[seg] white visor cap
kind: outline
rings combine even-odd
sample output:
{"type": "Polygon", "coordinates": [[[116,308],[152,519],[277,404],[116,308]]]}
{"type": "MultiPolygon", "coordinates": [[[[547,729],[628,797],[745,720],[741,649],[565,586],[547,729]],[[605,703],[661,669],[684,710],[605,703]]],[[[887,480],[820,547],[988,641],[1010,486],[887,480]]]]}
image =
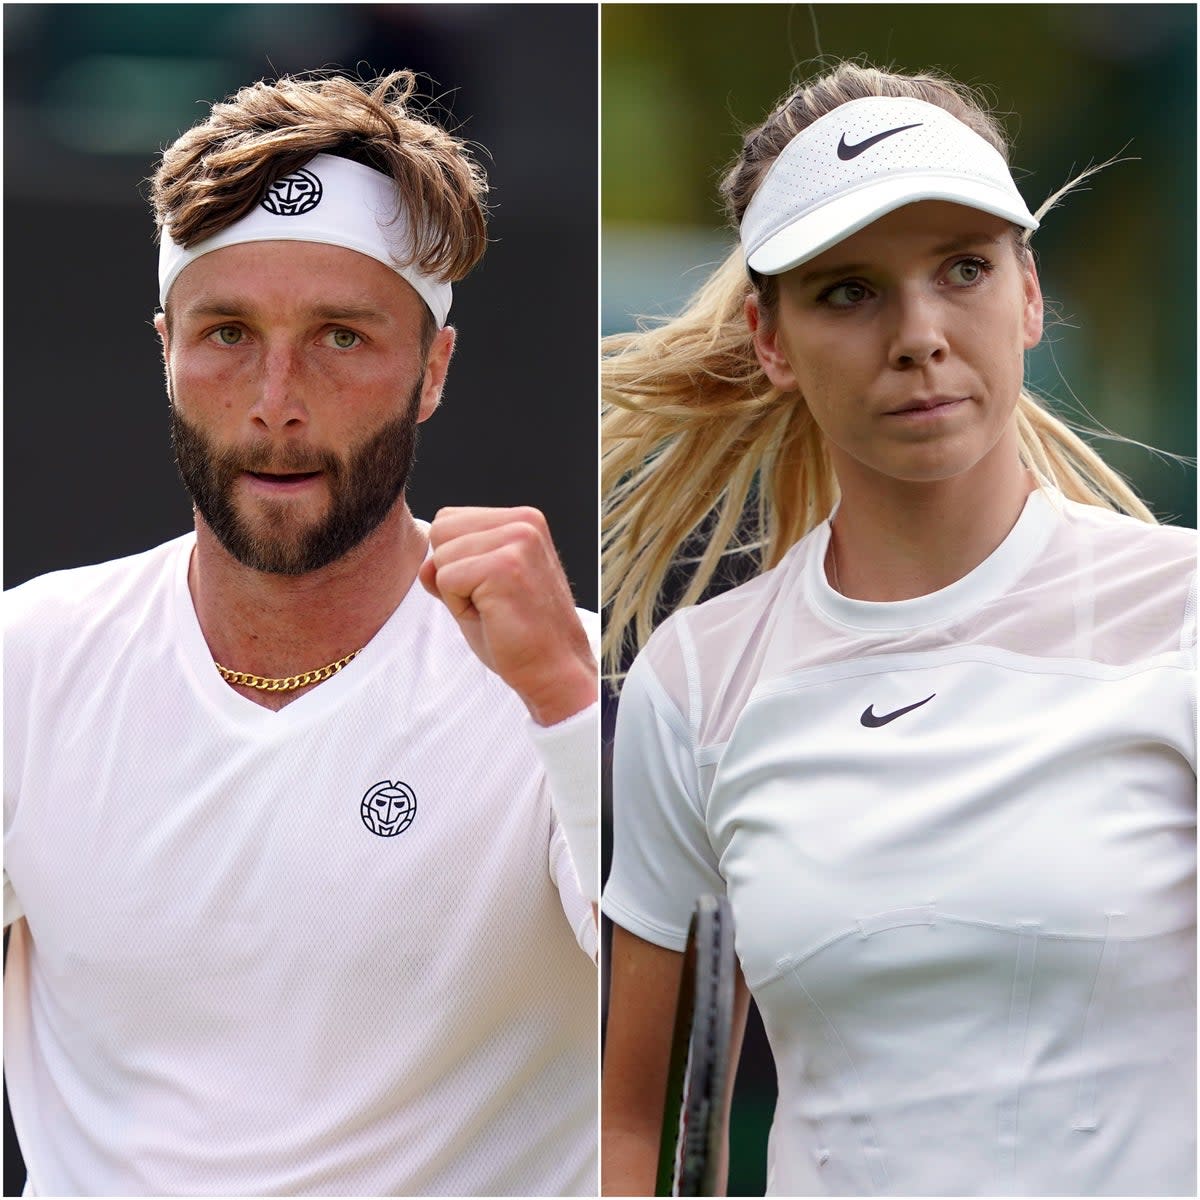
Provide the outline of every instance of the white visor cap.
{"type": "Polygon", "coordinates": [[[432,312],[439,328],[445,325],[452,299],[452,285],[422,273],[416,265],[399,266],[411,255],[410,220],[393,179],[353,160],[321,153],[297,170],[277,180],[251,212],[220,232],[186,249],[174,242],[165,228],[162,232],[159,257],[160,305],[164,305],[172,284],[184,268],[203,255],[230,245],[263,241],[300,241],[342,246],[373,258],[396,272],[413,287],[432,312]]]}
{"type": "Polygon", "coordinates": [[[772,164],[745,211],[739,232],[748,267],[763,275],[778,275],[811,259],[881,217],[909,203],[930,199],[954,202],[1001,217],[1032,231],[1039,226],[1019,193],[1001,153],[943,108],[920,100],[872,97],[843,104],[796,135],[772,164]]]}

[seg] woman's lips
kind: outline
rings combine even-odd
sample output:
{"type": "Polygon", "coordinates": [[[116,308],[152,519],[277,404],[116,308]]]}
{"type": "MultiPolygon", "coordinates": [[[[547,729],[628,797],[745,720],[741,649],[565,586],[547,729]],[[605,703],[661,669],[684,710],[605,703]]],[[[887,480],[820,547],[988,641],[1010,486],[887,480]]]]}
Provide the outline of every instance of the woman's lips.
{"type": "Polygon", "coordinates": [[[967,402],[970,397],[944,396],[936,396],[911,400],[901,407],[889,411],[886,416],[918,421],[937,419],[954,411],[967,402]]]}

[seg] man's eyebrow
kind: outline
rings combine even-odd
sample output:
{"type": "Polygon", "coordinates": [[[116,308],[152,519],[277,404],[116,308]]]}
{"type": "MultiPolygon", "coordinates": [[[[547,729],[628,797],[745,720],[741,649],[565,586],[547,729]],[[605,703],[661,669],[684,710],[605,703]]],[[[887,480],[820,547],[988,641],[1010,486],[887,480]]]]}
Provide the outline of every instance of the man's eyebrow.
{"type": "MultiPolygon", "coordinates": [[[[963,234],[931,247],[929,251],[930,256],[940,257],[969,249],[997,245],[1005,236],[979,232],[963,234]]],[[[800,283],[807,286],[828,278],[852,275],[871,270],[870,264],[859,262],[832,265],[807,272],[801,276],[800,283]]]]}
{"type": "MultiPolygon", "coordinates": [[[[198,319],[229,317],[249,320],[259,315],[254,305],[217,296],[199,298],[185,308],[182,315],[186,318],[198,319]]],[[[388,320],[388,314],[375,306],[351,304],[316,305],[305,314],[312,318],[330,321],[351,321],[382,324],[388,320]]]]}
{"type": "Polygon", "coordinates": [[[186,318],[233,317],[244,318],[249,316],[251,310],[246,306],[234,301],[226,300],[216,297],[203,297],[184,307],[181,315],[186,318]]]}
{"type": "Polygon", "coordinates": [[[389,319],[388,314],[373,305],[340,305],[320,306],[312,310],[312,315],[325,320],[350,320],[360,322],[383,322],[389,319]]]}

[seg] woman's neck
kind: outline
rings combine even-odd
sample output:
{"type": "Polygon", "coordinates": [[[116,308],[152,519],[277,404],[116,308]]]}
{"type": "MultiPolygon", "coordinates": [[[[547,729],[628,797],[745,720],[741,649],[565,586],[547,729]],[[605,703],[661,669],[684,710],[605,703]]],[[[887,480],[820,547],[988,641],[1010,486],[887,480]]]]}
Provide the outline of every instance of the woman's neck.
{"type": "Polygon", "coordinates": [[[1004,541],[1019,517],[1036,480],[1013,453],[994,463],[983,460],[970,471],[951,479],[917,483],[867,476],[861,467],[838,464],[842,498],[833,522],[826,562],[826,575],[833,588],[849,598],[872,601],[900,601],[942,590],[971,572],[1004,541]]]}

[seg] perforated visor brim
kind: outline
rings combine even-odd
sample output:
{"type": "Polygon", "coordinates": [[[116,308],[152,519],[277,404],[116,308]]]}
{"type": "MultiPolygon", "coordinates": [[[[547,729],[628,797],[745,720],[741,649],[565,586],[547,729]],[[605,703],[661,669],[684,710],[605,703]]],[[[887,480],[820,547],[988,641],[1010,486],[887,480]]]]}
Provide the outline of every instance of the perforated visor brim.
{"type": "Polygon", "coordinates": [[[956,176],[941,176],[924,173],[874,180],[854,190],[840,194],[806,212],[773,233],[747,255],[747,266],[763,275],[778,275],[806,262],[889,213],[908,204],[928,200],[941,200],[961,204],[1008,220],[1026,229],[1035,230],[1039,225],[1020,198],[989,184],[956,176]]]}

